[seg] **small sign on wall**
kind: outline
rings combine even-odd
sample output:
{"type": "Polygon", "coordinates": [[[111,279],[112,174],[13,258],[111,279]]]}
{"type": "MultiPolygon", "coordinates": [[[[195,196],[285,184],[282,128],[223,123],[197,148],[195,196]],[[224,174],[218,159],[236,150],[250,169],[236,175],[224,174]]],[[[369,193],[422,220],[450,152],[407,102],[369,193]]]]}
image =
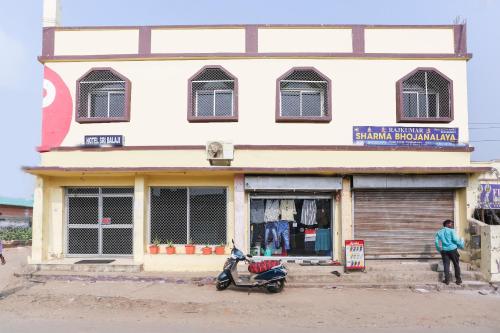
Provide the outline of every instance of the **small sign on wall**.
{"type": "Polygon", "coordinates": [[[115,147],[119,146],[123,146],[123,144],[124,140],[122,135],[89,135],[84,137],[84,146],[87,147],[93,147],[110,146],[115,147]]]}
{"type": "Polygon", "coordinates": [[[479,184],[479,207],[485,209],[500,209],[500,184],[492,184],[486,183],[488,184],[479,184]]]}
{"type": "Polygon", "coordinates": [[[385,126],[353,126],[353,143],[362,145],[389,146],[459,146],[458,140],[459,136],[459,128],[418,127],[385,126]]]}

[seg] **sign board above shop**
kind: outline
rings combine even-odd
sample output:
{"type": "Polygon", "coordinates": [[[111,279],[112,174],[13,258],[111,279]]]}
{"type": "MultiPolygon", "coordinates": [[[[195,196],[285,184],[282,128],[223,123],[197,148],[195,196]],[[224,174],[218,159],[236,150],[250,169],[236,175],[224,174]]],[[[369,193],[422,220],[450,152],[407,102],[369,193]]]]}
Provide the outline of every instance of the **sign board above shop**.
{"type": "Polygon", "coordinates": [[[486,184],[479,184],[479,207],[485,209],[500,209],[500,184],[486,184]]]}
{"type": "Polygon", "coordinates": [[[89,136],[84,136],[84,146],[87,147],[107,147],[105,146],[118,147],[123,146],[124,140],[123,136],[121,135],[87,135],[89,136]]]}
{"type": "Polygon", "coordinates": [[[353,126],[353,143],[361,145],[390,146],[461,146],[458,142],[459,134],[459,128],[416,127],[384,126],[353,126]]]}

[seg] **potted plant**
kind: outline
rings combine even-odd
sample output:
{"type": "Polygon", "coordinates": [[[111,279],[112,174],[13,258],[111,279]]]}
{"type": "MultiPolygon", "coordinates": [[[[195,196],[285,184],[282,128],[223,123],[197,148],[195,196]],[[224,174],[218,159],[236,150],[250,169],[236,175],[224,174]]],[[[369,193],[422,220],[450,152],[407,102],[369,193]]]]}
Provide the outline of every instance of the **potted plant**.
{"type": "Polygon", "coordinates": [[[212,247],[208,246],[210,245],[205,245],[202,249],[202,254],[204,255],[208,255],[212,254],[212,247]]]}
{"type": "Polygon", "coordinates": [[[221,243],[215,247],[215,254],[220,255],[224,255],[225,253],[225,245],[227,244],[223,243],[221,243]]]}
{"type": "Polygon", "coordinates": [[[166,253],[169,254],[175,254],[176,252],[175,246],[174,246],[172,241],[168,241],[166,245],[167,245],[166,248],[166,253]]]}
{"type": "Polygon", "coordinates": [[[185,246],[185,253],[189,255],[191,255],[195,253],[195,245],[193,244],[192,243],[190,239],[189,239],[187,244],[185,246]]]}
{"type": "Polygon", "coordinates": [[[156,235],[153,240],[151,245],[149,246],[149,250],[150,254],[158,254],[159,252],[159,248],[160,240],[156,235]]]}

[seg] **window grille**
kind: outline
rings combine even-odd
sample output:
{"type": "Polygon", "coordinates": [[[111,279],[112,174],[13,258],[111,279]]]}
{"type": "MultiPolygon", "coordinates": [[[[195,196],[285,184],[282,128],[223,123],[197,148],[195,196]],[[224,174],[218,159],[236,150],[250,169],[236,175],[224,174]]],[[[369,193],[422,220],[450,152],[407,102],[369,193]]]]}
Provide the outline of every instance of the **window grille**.
{"type": "Polygon", "coordinates": [[[112,71],[104,70],[93,70],[78,81],[79,93],[78,117],[82,119],[96,120],[103,119],[114,119],[121,120],[127,116],[126,106],[127,92],[126,90],[127,86],[125,79],[119,76],[112,71]]]}
{"type": "Polygon", "coordinates": [[[191,88],[192,110],[190,111],[192,116],[196,118],[212,118],[235,117],[235,78],[221,68],[206,68],[201,72],[190,80],[191,88]]]}
{"type": "Polygon", "coordinates": [[[307,118],[320,118],[328,116],[328,81],[314,70],[310,69],[305,70],[297,69],[285,76],[281,78],[279,82],[280,92],[280,111],[279,115],[282,117],[307,118]]]}
{"type": "Polygon", "coordinates": [[[402,118],[421,119],[451,118],[450,86],[450,82],[445,78],[436,72],[431,70],[419,70],[402,81],[402,118]]]}
{"type": "Polygon", "coordinates": [[[171,241],[176,244],[185,244],[189,241],[194,244],[205,244],[214,245],[226,242],[227,224],[227,192],[225,188],[170,188],[152,187],[150,191],[150,242],[157,238],[162,244],[171,241]]]}

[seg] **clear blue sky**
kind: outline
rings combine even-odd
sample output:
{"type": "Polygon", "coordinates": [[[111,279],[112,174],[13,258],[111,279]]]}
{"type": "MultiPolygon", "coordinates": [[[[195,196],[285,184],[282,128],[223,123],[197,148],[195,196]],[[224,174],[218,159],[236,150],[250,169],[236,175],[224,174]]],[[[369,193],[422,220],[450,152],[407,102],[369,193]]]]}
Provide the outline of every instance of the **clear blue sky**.
{"type": "MultiPolygon", "coordinates": [[[[428,0],[412,1],[390,0],[308,0],[183,0],[62,0],[62,24],[66,26],[107,25],[146,25],[195,24],[251,23],[378,24],[451,24],[457,15],[466,19],[468,24],[468,49],[475,57],[468,63],[469,109],[471,144],[477,148],[473,155],[474,160],[500,159],[500,22],[500,0],[428,0]]],[[[41,49],[41,32],[42,0],[0,0],[0,102],[0,146],[1,150],[0,175],[0,196],[31,198],[34,183],[32,177],[23,173],[19,168],[24,165],[37,165],[40,159],[34,148],[40,143],[42,65],[35,60],[41,49]]]]}

